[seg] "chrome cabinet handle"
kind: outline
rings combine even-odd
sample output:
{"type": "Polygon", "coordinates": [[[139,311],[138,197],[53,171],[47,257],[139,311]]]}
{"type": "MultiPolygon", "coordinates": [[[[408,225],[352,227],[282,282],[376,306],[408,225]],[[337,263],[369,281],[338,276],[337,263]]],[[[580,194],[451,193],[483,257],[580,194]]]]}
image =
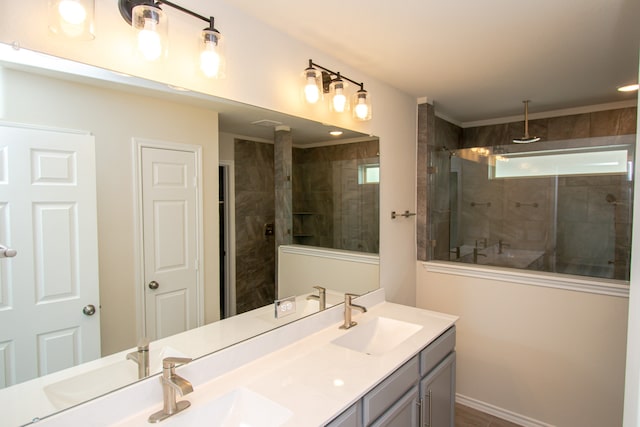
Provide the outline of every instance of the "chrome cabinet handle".
{"type": "Polygon", "coordinates": [[[96,307],[94,305],[90,304],[86,306],[85,306],[82,311],[83,311],[83,314],[87,316],[91,316],[94,315],[96,311],[96,307]]]}
{"type": "Polygon", "coordinates": [[[428,418],[428,423],[424,426],[427,427],[432,427],[432,391],[430,388],[427,395],[428,401],[428,409],[429,413],[428,418]]]}
{"type": "Polygon", "coordinates": [[[155,281],[151,281],[150,283],[149,281],[148,287],[153,290],[155,290],[159,288],[159,283],[155,281]]]}

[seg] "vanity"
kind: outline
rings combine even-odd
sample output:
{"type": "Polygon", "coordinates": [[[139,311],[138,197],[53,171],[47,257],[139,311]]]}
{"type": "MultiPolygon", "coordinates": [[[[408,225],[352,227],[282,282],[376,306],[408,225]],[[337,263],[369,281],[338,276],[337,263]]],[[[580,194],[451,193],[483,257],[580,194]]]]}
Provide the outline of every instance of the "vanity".
{"type": "MultiPolygon", "coordinates": [[[[338,328],[343,322],[343,305],[335,306],[176,368],[176,374],[190,381],[194,391],[177,399],[190,401],[191,406],[161,422],[161,426],[219,425],[300,426],[400,426],[426,424],[434,426],[453,425],[453,411],[455,384],[455,316],[385,302],[384,288],[354,299],[355,303],[367,307],[367,313],[355,312],[353,318],[358,324],[347,330],[338,328]]],[[[157,377],[152,377],[39,421],[34,425],[51,427],[72,425],[113,426],[125,427],[147,425],[148,416],[163,408],[162,387],[157,377]]]]}

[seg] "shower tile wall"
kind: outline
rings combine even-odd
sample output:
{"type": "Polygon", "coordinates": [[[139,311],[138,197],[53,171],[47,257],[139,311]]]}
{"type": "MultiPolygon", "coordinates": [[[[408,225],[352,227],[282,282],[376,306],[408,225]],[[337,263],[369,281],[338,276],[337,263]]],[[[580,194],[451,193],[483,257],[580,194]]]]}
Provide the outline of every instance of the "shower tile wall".
{"type": "MultiPolygon", "coordinates": [[[[491,245],[501,239],[520,249],[544,250],[549,255],[556,249],[555,257],[547,256],[547,265],[556,261],[559,272],[575,273],[574,269],[609,269],[609,276],[625,280],[628,269],[631,215],[631,184],[622,177],[567,177],[558,179],[558,193],[557,228],[552,220],[555,200],[555,178],[488,180],[487,165],[453,158],[451,170],[440,160],[459,135],[457,148],[465,148],[510,145],[513,138],[522,136],[524,130],[522,121],[512,123],[461,129],[436,117],[435,144],[428,141],[428,166],[435,166],[436,175],[455,175],[457,167],[462,168],[461,195],[459,199],[460,228],[451,235],[459,240],[451,242],[451,247],[464,244],[473,245],[487,237],[491,245]]],[[[542,137],[545,141],[632,134],[636,132],[636,107],[535,120],[529,122],[530,134],[542,137]]],[[[441,178],[440,183],[433,187],[437,195],[429,195],[431,233],[439,241],[455,229],[446,226],[446,220],[437,214],[442,210],[442,198],[455,197],[455,180],[450,180],[448,189],[441,178]]],[[[429,178],[428,168],[418,163],[418,181],[429,178]]],[[[437,245],[435,259],[449,259],[441,245],[437,245]]],[[[423,129],[419,129],[419,153],[423,129]]],[[[418,192],[418,204],[424,195],[418,192]]],[[[452,211],[451,217],[456,218],[456,212],[452,211]]]]}
{"type": "Polygon", "coordinates": [[[358,185],[358,166],[365,162],[378,164],[378,155],[379,145],[377,140],[363,142],[308,148],[294,148],[293,153],[294,159],[293,202],[294,242],[300,244],[373,253],[379,252],[379,184],[358,185]]]}
{"type": "Polygon", "coordinates": [[[250,141],[236,140],[234,145],[235,167],[235,193],[236,249],[236,309],[238,314],[272,303],[275,298],[275,243],[274,236],[265,236],[264,227],[266,223],[275,223],[274,176],[274,145],[250,141]]]}
{"type": "MultiPolygon", "coordinates": [[[[489,183],[485,164],[479,171],[464,176],[463,227],[466,244],[474,244],[476,240],[489,235],[493,244],[500,238],[520,249],[544,250],[547,256],[545,269],[571,274],[583,274],[627,280],[630,249],[630,207],[631,183],[621,176],[565,177],[558,179],[557,231],[552,217],[556,196],[554,191],[555,183],[553,178],[517,179],[489,183]],[[491,198],[492,208],[471,207],[470,202],[482,197],[491,198]],[[608,193],[616,199],[615,204],[607,202],[608,193]]],[[[529,121],[530,134],[542,137],[544,141],[635,134],[637,107],[627,108],[529,121]]],[[[509,145],[512,138],[523,135],[523,122],[463,129],[462,148],[504,145],[509,145]]]]}

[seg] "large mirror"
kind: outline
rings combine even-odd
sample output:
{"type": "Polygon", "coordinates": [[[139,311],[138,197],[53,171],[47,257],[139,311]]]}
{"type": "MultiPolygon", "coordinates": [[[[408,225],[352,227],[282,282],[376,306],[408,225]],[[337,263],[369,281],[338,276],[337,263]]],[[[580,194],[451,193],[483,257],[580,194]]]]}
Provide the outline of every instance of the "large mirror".
{"type": "MultiPolygon", "coordinates": [[[[358,292],[378,288],[378,139],[367,135],[147,81],[3,45],[0,50],[0,81],[3,175],[34,169],[44,191],[51,198],[30,210],[31,225],[42,227],[32,233],[26,246],[9,230],[8,195],[24,192],[3,189],[1,242],[19,251],[17,257],[0,259],[0,316],[13,311],[13,302],[25,297],[51,309],[52,319],[35,308],[24,317],[7,317],[0,322],[0,403],[13,408],[15,396],[30,396],[27,410],[18,407],[9,424],[23,424],[137,380],[136,346],[149,336],[151,375],[163,356],[181,354],[196,358],[319,310],[306,295],[315,291],[308,282],[298,289],[288,288],[287,282],[299,282],[286,265],[300,265],[298,257],[314,258],[314,251],[326,250],[337,263],[348,252],[350,262],[359,257],[367,272],[358,292]],[[273,150],[282,150],[281,139],[285,139],[291,163],[284,179],[292,185],[288,202],[291,228],[282,232],[290,238],[278,241],[273,185],[286,166],[279,165],[273,150]],[[194,290],[175,289],[158,298],[153,291],[162,290],[168,280],[159,274],[173,274],[180,262],[192,266],[196,277],[194,290]],[[285,296],[299,296],[298,315],[274,319],[273,299],[285,296]],[[97,191],[54,198],[58,187],[72,187],[85,173],[97,191]],[[55,324],[63,315],[77,318],[77,327],[39,334],[35,324],[55,324]],[[185,203],[179,194],[163,195],[161,191],[194,181],[193,202],[185,203]],[[33,265],[31,281],[15,286],[15,273],[21,265],[33,265]],[[29,164],[21,165],[8,141],[23,143],[29,164]],[[33,340],[32,349],[22,354],[15,349],[17,340],[33,340]],[[26,373],[16,368],[20,359],[33,359],[34,369],[26,373]],[[93,203],[93,219],[83,226],[82,217],[93,203]],[[95,151],[75,152],[78,146],[84,147],[86,138],[95,151]],[[81,288],[87,283],[95,283],[95,296],[81,288]],[[259,264],[247,258],[265,249],[259,264]],[[72,140],[68,146],[55,145],[59,136],[72,140]],[[153,244],[168,242],[164,249],[146,245],[150,235],[153,244]],[[112,369],[121,365],[126,371],[119,379],[112,369]],[[153,227],[147,228],[145,213],[152,212],[153,227]],[[32,337],[18,338],[23,327],[32,337]],[[178,152],[182,156],[180,161],[166,154],[178,152]],[[65,259],[64,253],[74,253],[75,261],[65,259]],[[33,289],[21,296],[16,289],[33,289]],[[340,136],[330,136],[329,131],[340,131],[340,136]],[[45,390],[36,397],[34,387],[45,390]],[[280,256],[278,246],[288,249],[280,256]],[[84,355],[84,346],[94,347],[84,355]],[[149,274],[147,263],[156,268],[149,274]]],[[[313,284],[326,286],[328,304],[338,304],[343,291],[330,277],[324,282],[316,277],[313,284]]]]}

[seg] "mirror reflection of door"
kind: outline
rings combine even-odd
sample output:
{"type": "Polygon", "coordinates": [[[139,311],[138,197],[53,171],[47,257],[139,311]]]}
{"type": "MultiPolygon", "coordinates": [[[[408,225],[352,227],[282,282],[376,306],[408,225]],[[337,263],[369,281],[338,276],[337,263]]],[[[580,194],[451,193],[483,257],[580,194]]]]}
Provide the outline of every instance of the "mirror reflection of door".
{"type": "Polygon", "coordinates": [[[197,193],[196,152],[150,147],[143,147],[141,153],[142,200],[144,271],[145,290],[144,294],[146,337],[153,340],[176,334],[198,326],[200,309],[198,256],[199,238],[197,222],[201,214],[197,193]]]}
{"type": "Polygon", "coordinates": [[[100,357],[100,325],[99,302],[94,137],[86,133],[55,131],[5,123],[0,126],[0,242],[18,251],[16,257],[0,259],[0,388],[76,365],[100,357]]]}

